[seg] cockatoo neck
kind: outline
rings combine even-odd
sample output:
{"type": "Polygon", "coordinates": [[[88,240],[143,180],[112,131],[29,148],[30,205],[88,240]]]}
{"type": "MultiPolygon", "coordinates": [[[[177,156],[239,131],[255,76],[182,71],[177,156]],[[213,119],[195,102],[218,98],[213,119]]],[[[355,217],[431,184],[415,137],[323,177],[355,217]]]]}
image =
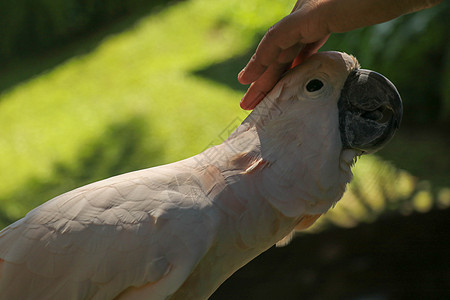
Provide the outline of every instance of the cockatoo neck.
{"type": "Polygon", "coordinates": [[[313,214],[323,213],[339,200],[352,176],[350,168],[357,154],[354,150],[342,150],[339,128],[338,111],[336,103],[330,101],[286,99],[280,103],[271,102],[266,98],[222,144],[209,149],[194,158],[204,169],[215,170],[221,175],[214,180],[222,180],[240,190],[248,190],[248,185],[255,187],[251,189],[255,199],[264,198],[285,216],[296,217],[304,213],[313,214]],[[297,101],[302,101],[301,106],[297,101]]]}
{"type": "Polygon", "coordinates": [[[235,133],[242,138],[246,134],[247,145],[243,147],[255,153],[260,160],[260,166],[259,175],[255,176],[255,180],[260,180],[257,184],[261,187],[262,193],[273,205],[285,215],[292,217],[306,212],[312,214],[325,212],[342,196],[346,185],[351,179],[351,173],[350,166],[356,154],[353,150],[345,151],[345,155],[341,158],[342,148],[338,123],[338,109],[335,103],[328,102],[316,103],[321,100],[304,101],[302,105],[294,104],[295,99],[287,100],[282,103],[275,103],[267,99],[251,113],[235,133]]]}

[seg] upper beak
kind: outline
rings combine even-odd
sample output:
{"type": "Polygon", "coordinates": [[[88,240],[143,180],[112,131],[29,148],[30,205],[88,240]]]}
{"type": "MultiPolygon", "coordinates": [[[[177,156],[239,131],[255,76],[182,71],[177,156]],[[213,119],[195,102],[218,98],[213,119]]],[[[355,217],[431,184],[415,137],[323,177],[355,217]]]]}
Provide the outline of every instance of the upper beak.
{"type": "Polygon", "coordinates": [[[351,148],[359,150],[363,153],[372,153],[380,149],[391,139],[395,132],[399,127],[402,117],[402,103],[400,95],[394,85],[386,78],[380,74],[370,70],[360,69],[356,69],[349,74],[342,90],[340,98],[338,102],[341,138],[344,148],[351,148]]]}

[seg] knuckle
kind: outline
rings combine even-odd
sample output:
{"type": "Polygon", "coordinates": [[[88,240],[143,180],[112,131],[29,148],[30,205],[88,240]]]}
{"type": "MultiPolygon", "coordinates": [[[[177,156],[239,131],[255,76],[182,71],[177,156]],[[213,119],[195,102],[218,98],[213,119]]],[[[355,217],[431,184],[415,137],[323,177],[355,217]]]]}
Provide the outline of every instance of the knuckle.
{"type": "Polygon", "coordinates": [[[250,58],[250,63],[255,67],[259,65],[261,67],[265,69],[266,68],[271,64],[266,62],[265,62],[261,55],[257,52],[254,54],[253,55],[251,59],[250,58]]]}
{"type": "Polygon", "coordinates": [[[267,39],[273,39],[277,34],[277,24],[270,26],[269,28],[266,32],[264,38],[267,39]]]}

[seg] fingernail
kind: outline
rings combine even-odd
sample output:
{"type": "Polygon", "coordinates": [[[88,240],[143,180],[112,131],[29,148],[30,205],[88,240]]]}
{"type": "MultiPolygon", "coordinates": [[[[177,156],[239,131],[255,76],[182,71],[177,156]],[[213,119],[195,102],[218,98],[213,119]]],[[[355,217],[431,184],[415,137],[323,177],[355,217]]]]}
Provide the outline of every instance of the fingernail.
{"type": "Polygon", "coordinates": [[[241,70],[238,75],[238,79],[241,79],[242,76],[245,71],[245,68],[241,70]]]}
{"type": "Polygon", "coordinates": [[[245,96],[241,99],[240,103],[240,107],[245,110],[249,110],[251,108],[248,108],[247,102],[245,98],[245,96]]]}
{"type": "Polygon", "coordinates": [[[240,107],[245,110],[251,110],[255,108],[264,98],[267,95],[263,92],[261,92],[254,98],[250,102],[246,99],[245,98],[245,94],[244,96],[241,100],[240,103],[240,107]]]}
{"type": "Polygon", "coordinates": [[[250,108],[248,109],[252,109],[254,108],[266,97],[266,93],[262,92],[261,91],[255,99],[254,97],[254,99],[249,106],[250,108]]]}
{"type": "Polygon", "coordinates": [[[241,98],[240,103],[240,107],[243,109],[245,109],[245,106],[243,105],[245,96],[244,94],[244,97],[241,98]]]}

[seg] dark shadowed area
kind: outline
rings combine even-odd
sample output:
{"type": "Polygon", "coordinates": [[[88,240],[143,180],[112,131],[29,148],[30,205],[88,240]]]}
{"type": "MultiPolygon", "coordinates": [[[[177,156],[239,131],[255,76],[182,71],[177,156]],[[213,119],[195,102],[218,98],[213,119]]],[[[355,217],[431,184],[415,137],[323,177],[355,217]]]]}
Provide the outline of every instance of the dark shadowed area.
{"type": "Polygon", "coordinates": [[[450,239],[447,228],[450,228],[450,209],[422,214],[415,214],[408,216],[384,219],[372,224],[366,224],[350,229],[334,228],[319,234],[303,234],[294,239],[289,246],[281,248],[272,248],[258,257],[236,273],[223,284],[210,299],[214,300],[225,299],[378,299],[446,299],[450,296],[450,258],[448,254],[450,247],[450,239]]]}

